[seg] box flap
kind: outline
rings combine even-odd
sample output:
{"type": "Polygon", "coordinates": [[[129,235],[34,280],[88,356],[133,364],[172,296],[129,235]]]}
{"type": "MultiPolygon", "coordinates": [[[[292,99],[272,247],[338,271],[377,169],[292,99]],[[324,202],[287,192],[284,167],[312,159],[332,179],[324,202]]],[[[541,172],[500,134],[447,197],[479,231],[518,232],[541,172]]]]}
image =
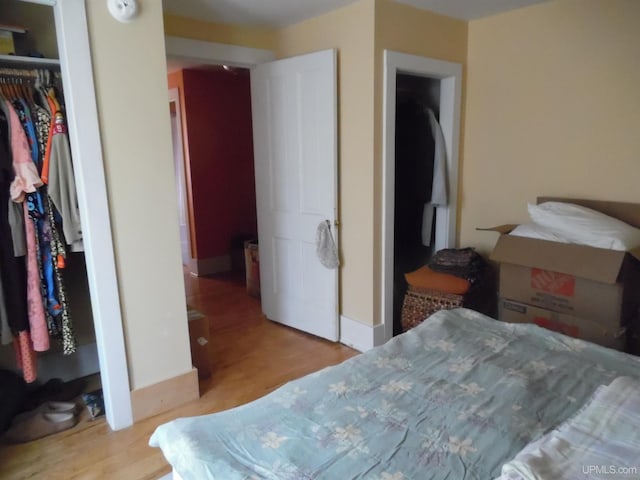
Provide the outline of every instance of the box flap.
{"type": "Polygon", "coordinates": [[[492,231],[504,234],[510,233],[510,232],[519,225],[515,224],[504,224],[506,225],[494,226],[496,227],[482,228],[476,228],[476,230],[481,231],[492,231]]]}
{"type": "Polygon", "coordinates": [[[0,31],[6,31],[14,33],[24,34],[28,31],[25,27],[16,25],[0,24],[0,31]]]}
{"type": "Polygon", "coordinates": [[[542,240],[506,235],[500,235],[495,247],[490,256],[490,260],[502,263],[509,263],[526,267],[535,268],[573,275],[578,277],[609,284],[616,283],[625,258],[626,252],[596,248],[572,244],[566,244],[542,240]]]}
{"type": "Polygon", "coordinates": [[[618,202],[576,199],[553,197],[537,197],[538,204],[550,201],[562,202],[567,203],[571,203],[595,210],[623,221],[635,227],[640,228],[640,204],[618,202]]]}

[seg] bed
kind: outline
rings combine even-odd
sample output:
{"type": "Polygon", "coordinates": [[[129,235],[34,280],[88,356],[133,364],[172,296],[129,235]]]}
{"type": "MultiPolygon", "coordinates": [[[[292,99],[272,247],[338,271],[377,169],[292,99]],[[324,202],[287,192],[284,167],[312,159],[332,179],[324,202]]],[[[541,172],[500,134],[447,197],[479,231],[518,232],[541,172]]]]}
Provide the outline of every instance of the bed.
{"type": "Polygon", "coordinates": [[[438,312],[417,327],[368,352],[289,383],[261,399],[233,409],[210,415],[178,419],[158,427],[150,439],[150,445],[161,448],[165,457],[182,480],[200,479],[301,480],[309,479],[438,480],[486,480],[500,477],[502,466],[526,446],[577,413],[598,388],[623,375],[637,380],[640,375],[640,359],[530,325],[501,323],[465,308],[438,312]]]}

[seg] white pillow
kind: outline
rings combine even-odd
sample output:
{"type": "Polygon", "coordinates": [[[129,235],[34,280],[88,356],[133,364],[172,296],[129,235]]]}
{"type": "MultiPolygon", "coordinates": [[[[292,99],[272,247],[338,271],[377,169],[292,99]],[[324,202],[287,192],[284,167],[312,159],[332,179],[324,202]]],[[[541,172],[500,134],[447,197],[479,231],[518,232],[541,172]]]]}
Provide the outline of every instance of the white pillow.
{"type": "Polygon", "coordinates": [[[619,220],[588,208],[573,204],[561,202],[546,202],[539,205],[528,204],[528,210],[532,221],[548,229],[572,243],[580,244],[600,248],[625,251],[640,245],[640,229],[634,227],[619,220]]]}
{"type": "Polygon", "coordinates": [[[557,242],[564,243],[570,243],[569,241],[550,229],[538,224],[532,222],[519,225],[509,233],[510,235],[557,242]]]}

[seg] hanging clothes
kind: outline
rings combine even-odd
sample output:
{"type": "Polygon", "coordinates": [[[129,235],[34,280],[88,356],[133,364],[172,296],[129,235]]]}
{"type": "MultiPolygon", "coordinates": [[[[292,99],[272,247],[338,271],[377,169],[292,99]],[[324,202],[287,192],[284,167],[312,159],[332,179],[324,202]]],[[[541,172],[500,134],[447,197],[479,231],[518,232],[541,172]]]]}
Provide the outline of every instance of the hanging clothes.
{"type": "Polygon", "coordinates": [[[11,130],[11,147],[13,159],[13,167],[15,175],[10,187],[11,199],[16,202],[20,202],[24,201],[26,194],[36,192],[38,187],[44,184],[41,180],[35,164],[33,162],[27,137],[23,129],[19,118],[13,107],[9,101],[5,99],[5,103],[9,116],[9,127],[11,130]]]}
{"type": "Polygon", "coordinates": [[[422,226],[421,233],[423,245],[430,246],[432,236],[433,220],[436,207],[446,206],[448,201],[447,188],[446,155],[446,146],[443,133],[440,125],[432,109],[427,109],[427,113],[430,129],[434,140],[433,173],[430,201],[424,204],[422,220],[422,226]]]}
{"type": "MultiPolygon", "coordinates": [[[[60,104],[57,99],[53,89],[47,89],[46,98],[52,115],[45,153],[43,157],[41,177],[47,185],[48,197],[49,201],[46,206],[50,225],[58,225],[62,222],[63,232],[67,244],[71,246],[72,251],[83,251],[82,232],[69,144],[66,125],[60,104]]],[[[65,287],[61,271],[65,266],[66,250],[58,229],[52,228],[50,234],[50,250],[52,254],[53,273],[56,279],[57,291],[57,297],[59,304],[60,320],[58,324],[63,343],[63,352],[70,355],[76,351],[77,344],[65,287]]]]}
{"type": "MultiPolygon", "coordinates": [[[[63,231],[66,241],[74,252],[83,251],[82,231],[76,191],[75,180],[72,166],[70,149],[66,126],[62,112],[57,110],[54,115],[51,131],[51,145],[48,158],[45,159],[41,176],[44,182],[48,184],[48,193],[62,219],[63,231]]],[[[49,97],[53,100],[53,107],[59,107],[49,93],[49,97]]]]}
{"type": "MultiPolygon", "coordinates": [[[[4,312],[7,316],[6,322],[12,333],[17,362],[23,373],[26,382],[30,383],[36,380],[36,363],[29,333],[29,324],[27,302],[27,273],[24,256],[14,255],[12,228],[9,218],[9,202],[15,196],[24,200],[24,190],[35,190],[34,186],[37,182],[27,162],[31,161],[27,142],[18,118],[7,100],[3,100],[3,111],[6,128],[0,128],[0,200],[0,279],[3,290],[4,312]],[[20,172],[22,177],[18,178],[16,172],[20,172]]],[[[4,332],[2,344],[6,342],[4,332]]]]}
{"type": "MultiPolygon", "coordinates": [[[[41,288],[41,279],[40,266],[38,260],[38,250],[36,246],[37,236],[34,222],[28,219],[25,223],[25,235],[27,246],[27,301],[31,340],[35,351],[44,352],[50,348],[49,336],[47,319],[42,301],[41,288]]],[[[39,149],[30,110],[27,104],[23,99],[18,98],[13,101],[13,106],[25,132],[30,149],[32,161],[37,168],[39,161],[39,149]]],[[[23,204],[25,218],[29,218],[35,204],[42,205],[42,196],[40,191],[26,194],[26,200],[23,204]]]]}
{"type": "MultiPolygon", "coordinates": [[[[49,329],[43,301],[41,286],[40,272],[37,259],[36,236],[35,227],[32,221],[26,220],[27,256],[27,300],[29,321],[32,341],[34,350],[42,352],[48,350],[50,346],[49,337],[49,329]]],[[[25,216],[28,216],[27,206],[25,202],[24,206],[25,212],[25,216]]]]}
{"type": "Polygon", "coordinates": [[[7,303],[11,301],[4,293],[16,295],[15,288],[11,289],[9,285],[5,286],[4,282],[11,281],[9,275],[15,267],[14,263],[17,256],[12,253],[13,238],[8,238],[12,228],[9,222],[9,207],[11,203],[8,193],[10,184],[13,179],[13,173],[8,145],[8,125],[3,113],[0,117],[0,345],[9,345],[13,340],[12,330],[9,321],[9,313],[15,313],[11,311],[12,306],[7,303]],[[7,128],[3,128],[6,124],[7,128]]]}
{"type": "MultiPolygon", "coordinates": [[[[28,177],[33,181],[37,181],[26,163],[31,161],[27,142],[15,113],[8,102],[4,101],[6,116],[7,130],[11,131],[11,140],[7,150],[0,153],[2,176],[0,198],[0,236],[3,247],[0,251],[2,256],[2,280],[5,296],[5,305],[9,318],[9,324],[14,332],[25,331],[29,329],[26,299],[27,284],[26,277],[26,266],[24,256],[15,256],[13,249],[13,237],[11,233],[12,227],[9,221],[9,200],[14,195],[24,198],[24,191],[16,189],[17,170],[23,172],[24,177],[17,182],[23,185],[29,184],[28,177]]],[[[9,139],[8,133],[5,142],[9,139]]]]}
{"type": "Polygon", "coordinates": [[[64,355],[75,352],[77,344],[67,297],[63,272],[66,265],[66,241],[74,251],[82,251],[82,237],[69,144],[63,109],[51,85],[49,73],[2,69],[0,85],[0,344],[13,343],[18,367],[22,369],[25,381],[34,382],[37,377],[35,352],[49,350],[51,337],[61,340],[64,355]]]}
{"type": "Polygon", "coordinates": [[[435,206],[446,206],[448,201],[447,188],[446,157],[446,146],[444,136],[440,125],[432,109],[428,109],[428,118],[435,145],[434,150],[434,166],[431,196],[431,204],[435,206]]]}

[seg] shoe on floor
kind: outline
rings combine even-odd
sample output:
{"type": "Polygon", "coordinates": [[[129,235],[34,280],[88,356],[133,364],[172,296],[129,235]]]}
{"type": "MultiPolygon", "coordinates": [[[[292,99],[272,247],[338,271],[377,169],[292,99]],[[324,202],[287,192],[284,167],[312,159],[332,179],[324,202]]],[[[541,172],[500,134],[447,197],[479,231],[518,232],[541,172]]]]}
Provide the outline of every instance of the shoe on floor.
{"type": "Polygon", "coordinates": [[[13,424],[23,421],[39,413],[71,413],[75,415],[79,413],[80,409],[79,405],[73,402],[47,401],[36,408],[32,410],[18,414],[13,419],[13,424]]]}
{"type": "Polygon", "coordinates": [[[38,439],[73,427],[77,424],[78,420],[76,416],[72,413],[66,412],[61,413],[40,412],[28,417],[22,421],[13,423],[10,429],[5,433],[4,438],[8,443],[23,443],[38,439]]]}
{"type": "Polygon", "coordinates": [[[86,385],[86,378],[80,378],[66,382],[58,378],[54,378],[49,380],[44,384],[29,394],[27,395],[27,399],[24,403],[24,410],[27,411],[33,410],[46,401],[71,401],[82,393],[86,385]]]}

